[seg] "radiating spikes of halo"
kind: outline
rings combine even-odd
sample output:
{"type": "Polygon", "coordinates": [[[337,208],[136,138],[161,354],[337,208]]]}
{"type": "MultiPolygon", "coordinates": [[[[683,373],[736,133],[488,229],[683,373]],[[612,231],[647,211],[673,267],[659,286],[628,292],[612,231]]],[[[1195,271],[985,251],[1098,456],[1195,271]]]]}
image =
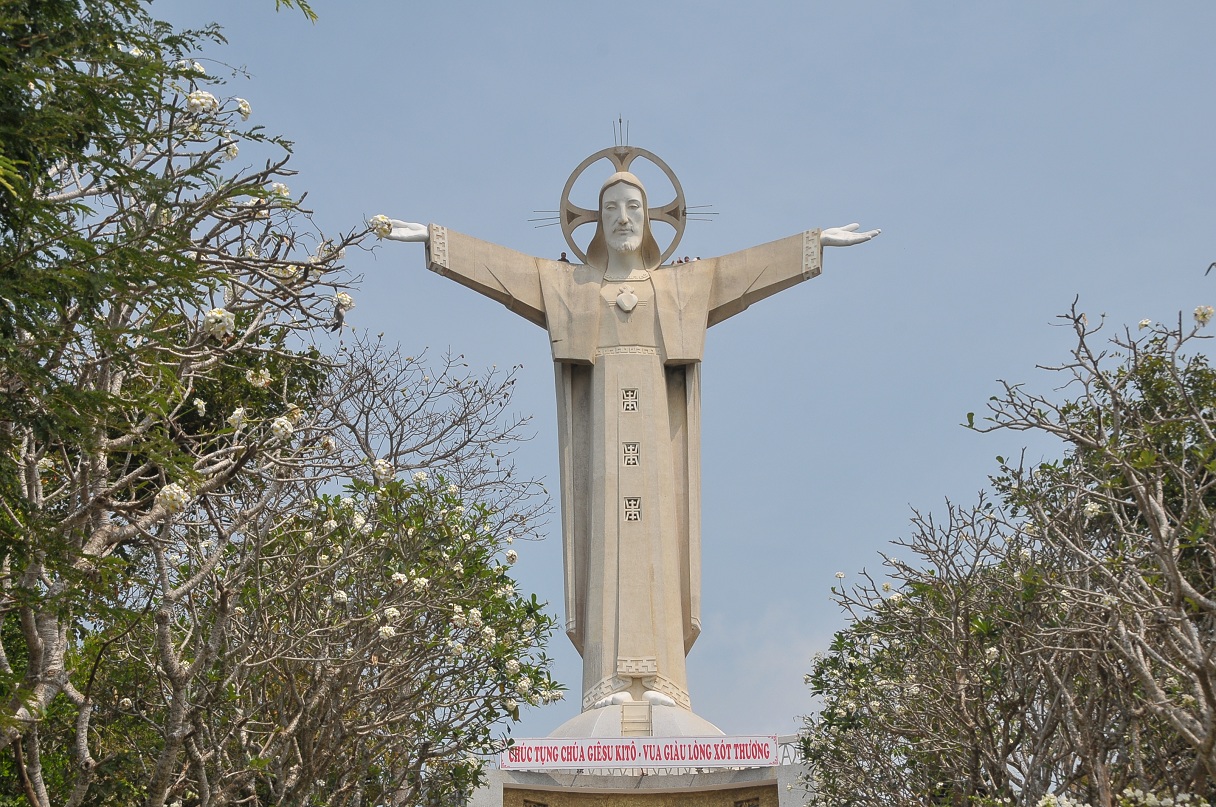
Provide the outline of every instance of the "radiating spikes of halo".
{"type": "Polygon", "coordinates": [[[674,227],[678,226],[678,222],[686,217],[687,211],[681,199],[676,199],[664,205],[650,209],[650,219],[653,221],[662,221],[674,227]]]}

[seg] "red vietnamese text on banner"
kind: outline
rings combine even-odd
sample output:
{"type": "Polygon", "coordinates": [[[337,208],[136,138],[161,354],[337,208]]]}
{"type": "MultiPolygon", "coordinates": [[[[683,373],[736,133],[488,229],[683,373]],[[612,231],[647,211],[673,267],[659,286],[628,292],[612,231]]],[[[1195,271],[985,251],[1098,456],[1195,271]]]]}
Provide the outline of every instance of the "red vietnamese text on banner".
{"type": "Polygon", "coordinates": [[[514,745],[501,753],[500,768],[538,770],[609,768],[714,767],[766,767],[779,765],[777,736],[717,736],[713,737],[638,737],[579,739],[542,738],[538,739],[517,739],[514,745]]]}

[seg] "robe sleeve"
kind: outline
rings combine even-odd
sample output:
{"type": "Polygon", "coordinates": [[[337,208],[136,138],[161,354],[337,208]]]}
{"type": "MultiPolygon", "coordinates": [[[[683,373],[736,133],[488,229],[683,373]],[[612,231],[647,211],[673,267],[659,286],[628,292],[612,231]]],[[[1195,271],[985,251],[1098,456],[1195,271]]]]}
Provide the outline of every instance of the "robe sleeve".
{"type": "Polygon", "coordinates": [[[428,268],[498,302],[533,323],[545,327],[546,323],[545,310],[540,281],[540,264],[549,262],[453,231],[440,225],[430,224],[426,254],[428,268]]]}
{"type": "Polygon", "coordinates": [[[709,303],[708,326],[712,326],[748,308],[751,304],[820,274],[822,263],[822,249],[819,229],[806,232],[713,259],[714,281],[709,303]]]}

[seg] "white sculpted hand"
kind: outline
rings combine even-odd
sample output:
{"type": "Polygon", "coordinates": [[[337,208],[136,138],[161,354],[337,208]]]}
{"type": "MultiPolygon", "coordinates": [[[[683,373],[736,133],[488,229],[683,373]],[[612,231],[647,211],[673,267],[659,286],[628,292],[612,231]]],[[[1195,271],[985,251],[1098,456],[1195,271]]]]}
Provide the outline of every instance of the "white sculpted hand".
{"type": "Polygon", "coordinates": [[[369,225],[378,238],[407,242],[426,242],[430,239],[427,225],[391,219],[383,215],[377,215],[368,220],[369,225]]]}
{"type": "Polygon", "coordinates": [[[859,223],[853,223],[843,227],[823,229],[820,238],[822,246],[831,246],[836,247],[853,245],[867,241],[880,234],[881,230],[877,229],[864,232],[856,232],[859,228],[859,223]]]}

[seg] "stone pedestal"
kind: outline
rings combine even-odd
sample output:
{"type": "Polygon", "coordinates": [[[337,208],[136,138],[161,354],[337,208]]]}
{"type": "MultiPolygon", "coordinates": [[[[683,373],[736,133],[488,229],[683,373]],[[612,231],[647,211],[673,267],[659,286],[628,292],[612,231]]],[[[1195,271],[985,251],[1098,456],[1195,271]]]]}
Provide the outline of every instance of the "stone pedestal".
{"type": "Polygon", "coordinates": [[[686,709],[678,707],[653,704],[645,701],[638,701],[592,709],[582,712],[564,723],[548,736],[556,738],[586,738],[643,736],[666,737],[704,737],[722,735],[722,731],[707,720],[686,709]]]}

